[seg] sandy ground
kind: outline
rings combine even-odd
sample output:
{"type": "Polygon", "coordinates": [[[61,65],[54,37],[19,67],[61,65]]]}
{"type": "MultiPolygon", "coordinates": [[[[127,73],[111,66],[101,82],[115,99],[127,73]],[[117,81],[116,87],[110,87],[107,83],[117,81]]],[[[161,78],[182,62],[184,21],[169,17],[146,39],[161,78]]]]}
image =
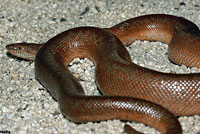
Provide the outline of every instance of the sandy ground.
{"type": "MultiPolygon", "coordinates": [[[[50,0],[46,1],[32,0],[5,0],[0,3],[0,72],[0,91],[1,95],[0,100],[0,133],[25,134],[33,134],[37,133],[48,134],[100,134],[119,134],[123,133],[123,125],[128,122],[122,122],[118,120],[111,120],[92,123],[77,124],[67,120],[60,112],[57,103],[39,83],[35,78],[34,69],[34,63],[22,60],[11,56],[6,53],[5,45],[17,42],[26,42],[43,43],[53,36],[65,30],[79,26],[88,26],[109,27],[127,19],[146,14],[159,13],[171,14],[184,17],[194,22],[200,27],[200,0],[169,0],[133,0],[82,0],[78,1],[72,0],[50,0]]],[[[162,67],[167,59],[166,56],[163,56],[166,60],[160,59],[158,64],[156,60],[151,61],[151,54],[156,56],[158,53],[162,55],[163,51],[167,50],[167,47],[159,43],[143,42],[139,41],[132,45],[137,47],[136,52],[133,49],[134,61],[142,65],[152,68],[157,65],[156,69],[163,72],[166,68],[169,72],[171,69],[178,72],[184,72],[188,70],[185,66],[178,67],[171,64],[170,61],[163,69],[162,67]],[[143,55],[148,51],[150,55],[145,56],[143,55]],[[140,56],[138,51],[141,51],[140,56]]],[[[81,82],[88,95],[98,94],[94,81],[94,66],[89,60],[77,60],[74,62],[79,62],[82,64],[76,64],[71,67],[72,71],[81,77],[81,82]]],[[[190,117],[181,117],[179,118],[185,134],[200,134],[200,116],[192,116],[190,117]]],[[[158,133],[157,131],[142,124],[134,123],[130,122],[133,127],[140,131],[153,134],[158,133]]]]}

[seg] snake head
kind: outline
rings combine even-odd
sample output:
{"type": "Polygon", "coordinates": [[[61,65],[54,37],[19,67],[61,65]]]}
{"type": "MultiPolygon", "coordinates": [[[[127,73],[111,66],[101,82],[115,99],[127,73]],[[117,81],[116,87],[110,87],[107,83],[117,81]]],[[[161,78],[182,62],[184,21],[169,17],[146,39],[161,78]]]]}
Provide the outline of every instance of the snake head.
{"type": "Polygon", "coordinates": [[[35,59],[35,57],[38,51],[42,44],[26,43],[16,43],[14,44],[10,44],[6,46],[7,51],[11,54],[17,57],[28,60],[34,61],[35,59]]]}

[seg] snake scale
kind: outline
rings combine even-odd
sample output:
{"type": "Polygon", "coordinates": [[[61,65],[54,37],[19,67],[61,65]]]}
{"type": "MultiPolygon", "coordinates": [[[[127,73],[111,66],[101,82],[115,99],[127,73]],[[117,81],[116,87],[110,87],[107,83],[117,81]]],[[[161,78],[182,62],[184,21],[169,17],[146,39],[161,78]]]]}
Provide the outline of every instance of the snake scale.
{"type": "MultiPolygon", "coordinates": [[[[200,68],[200,32],[198,27],[192,22],[181,17],[163,14],[152,14],[133,18],[120,23],[110,28],[84,27],[79,27],[70,29],[59,34],[49,40],[45,43],[39,45],[31,43],[19,43],[11,44],[6,46],[7,50],[13,55],[22,58],[35,61],[35,70],[36,76],[39,81],[59,103],[60,110],[66,118],[75,122],[102,121],[100,120],[116,119],[140,122],[155,128],[162,133],[171,134],[182,134],[182,129],[180,124],[175,116],[192,115],[200,115],[200,74],[175,74],[159,72],[142,67],[131,62],[130,56],[125,47],[137,40],[159,41],[168,44],[168,54],[171,61],[179,65],[183,64],[190,68],[195,67],[200,68]],[[86,96],[81,85],[68,69],[67,67],[74,58],[84,58],[86,57],[95,63],[95,76],[96,82],[103,95],[101,96],[86,96]]],[[[131,129],[126,124],[125,129],[127,133],[141,133],[131,129]]]]}

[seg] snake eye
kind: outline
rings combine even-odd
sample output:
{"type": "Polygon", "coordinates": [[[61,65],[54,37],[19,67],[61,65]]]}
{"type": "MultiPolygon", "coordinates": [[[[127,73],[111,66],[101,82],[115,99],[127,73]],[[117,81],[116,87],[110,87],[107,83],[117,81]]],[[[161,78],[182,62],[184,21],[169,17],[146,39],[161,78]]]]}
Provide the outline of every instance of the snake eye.
{"type": "Polygon", "coordinates": [[[23,48],[22,47],[18,47],[18,50],[23,50],[23,48]]]}

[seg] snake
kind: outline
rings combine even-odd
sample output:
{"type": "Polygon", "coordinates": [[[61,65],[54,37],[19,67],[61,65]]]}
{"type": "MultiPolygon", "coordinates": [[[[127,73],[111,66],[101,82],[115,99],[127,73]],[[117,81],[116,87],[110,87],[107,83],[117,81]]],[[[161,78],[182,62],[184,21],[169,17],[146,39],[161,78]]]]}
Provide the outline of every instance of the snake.
{"type": "MultiPolygon", "coordinates": [[[[129,19],[109,28],[103,28],[88,26],[84,26],[72,28],[58,34],[43,44],[29,43],[22,42],[7,45],[6,48],[10,54],[25,59],[35,61],[35,73],[38,80],[49,92],[54,99],[58,102],[61,113],[68,119],[74,122],[93,122],[97,121],[117,119],[142,123],[154,128],[164,134],[182,134],[183,130],[176,116],[183,116],[200,115],[200,73],[184,74],[166,73],[153,70],[137,65],[131,61],[131,58],[125,46],[131,45],[134,41],[138,40],[159,41],[168,44],[168,54],[169,60],[178,65],[185,65],[190,68],[195,67],[200,68],[200,31],[197,25],[185,18],[166,14],[149,14],[129,19]],[[87,58],[93,62],[95,66],[95,81],[102,95],[85,95],[84,90],[79,82],[68,68],[74,58],[87,58]]],[[[125,132],[137,134],[142,133],[132,129],[127,125],[125,125],[125,132]]]]}

